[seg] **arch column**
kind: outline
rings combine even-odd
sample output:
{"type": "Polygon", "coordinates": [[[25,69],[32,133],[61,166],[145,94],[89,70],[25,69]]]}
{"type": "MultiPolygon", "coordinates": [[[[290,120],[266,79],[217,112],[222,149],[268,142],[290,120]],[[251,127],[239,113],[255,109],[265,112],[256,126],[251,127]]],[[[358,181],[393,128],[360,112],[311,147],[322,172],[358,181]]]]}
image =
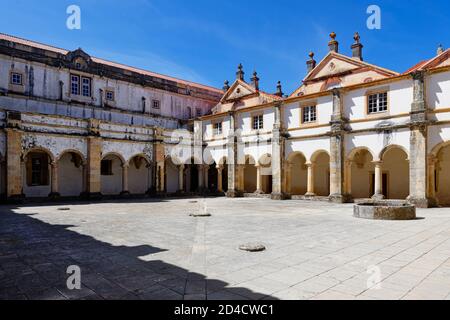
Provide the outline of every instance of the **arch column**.
{"type": "Polygon", "coordinates": [[[128,177],[129,177],[128,173],[129,169],[129,165],[128,164],[124,164],[123,166],[122,164],[122,190],[121,195],[128,195],[130,194],[129,189],[128,177]]]}
{"type": "Polygon", "coordinates": [[[292,191],[292,176],[291,178],[293,165],[291,162],[287,162],[286,166],[285,183],[285,190],[287,195],[291,195],[292,191]]]}
{"type": "Polygon", "coordinates": [[[205,191],[209,191],[208,187],[209,185],[209,165],[204,164],[206,165],[203,166],[203,171],[204,185],[204,189],[205,191]]]}
{"type": "Polygon", "coordinates": [[[58,164],[56,161],[52,161],[50,165],[51,169],[51,192],[49,195],[49,197],[55,198],[60,196],[59,192],[58,177],[58,164]]]}
{"type": "Polygon", "coordinates": [[[257,171],[256,175],[257,177],[256,189],[255,193],[260,194],[264,194],[262,183],[262,173],[261,175],[262,168],[260,164],[256,164],[255,166],[257,171]]]}
{"type": "Polygon", "coordinates": [[[375,169],[375,173],[374,190],[374,194],[372,198],[372,199],[376,200],[380,200],[384,199],[382,181],[383,174],[382,173],[382,161],[374,161],[375,169]]]}
{"type": "Polygon", "coordinates": [[[203,179],[204,170],[203,165],[197,165],[198,179],[198,191],[202,191],[204,187],[204,177],[203,179]]]}
{"type": "Polygon", "coordinates": [[[216,166],[217,172],[217,188],[218,192],[223,192],[222,177],[223,167],[222,165],[218,165],[216,166]]]}
{"type": "Polygon", "coordinates": [[[344,191],[350,198],[352,194],[352,167],[353,161],[351,160],[346,160],[345,162],[344,181],[345,190],[344,191]]]}
{"type": "Polygon", "coordinates": [[[427,196],[430,202],[430,206],[436,206],[437,202],[436,195],[436,167],[437,159],[433,156],[429,156],[428,159],[428,181],[427,196]]]}
{"type": "Polygon", "coordinates": [[[315,187],[314,183],[315,177],[315,163],[307,163],[307,193],[304,195],[309,196],[316,196],[315,191],[315,187]]]}
{"type": "Polygon", "coordinates": [[[178,192],[180,193],[184,192],[184,172],[185,168],[184,164],[181,164],[178,169],[179,169],[179,173],[178,171],[179,177],[179,181],[178,192]]]}
{"type": "Polygon", "coordinates": [[[146,166],[147,170],[148,177],[147,184],[147,194],[148,194],[152,193],[153,187],[153,169],[152,171],[153,166],[152,164],[147,162],[146,166]]]}
{"type": "Polygon", "coordinates": [[[87,192],[87,183],[88,167],[87,162],[83,162],[82,165],[82,190],[81,195],[85,195],[87,192]]]}

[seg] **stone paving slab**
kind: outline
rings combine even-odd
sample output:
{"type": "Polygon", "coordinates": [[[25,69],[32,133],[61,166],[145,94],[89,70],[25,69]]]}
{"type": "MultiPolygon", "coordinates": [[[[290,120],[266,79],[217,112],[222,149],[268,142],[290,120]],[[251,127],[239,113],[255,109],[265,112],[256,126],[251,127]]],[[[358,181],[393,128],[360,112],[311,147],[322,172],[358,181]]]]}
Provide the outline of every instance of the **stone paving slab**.
{"type": "Polygon", "coordinates": [[[375,221],[356,219],[352,217],[352,205],[297,200],[285,201],[244,198],[240,199],[206,198],[193,203],[188,199],[139,200],[15,207],[11,206],[0,206],[0,299],[150,299],[154,300],[281,299],[366,299],[450,299],[450,209],[442,208],[417,211],[419,219],[411,221],[375,221]],[[67,268],[73,265],[81,268],[81,290],[67,289],[67,268]],[[261,243],[268,249],[263,252],[252,253],[239,250],[239,246],[246,243],[261,243]],[[196,220],[187,214],[205,207],[213,216],[196,220]],[[69,207],[68,211],[57,210],[60,206],[69,207]]]}

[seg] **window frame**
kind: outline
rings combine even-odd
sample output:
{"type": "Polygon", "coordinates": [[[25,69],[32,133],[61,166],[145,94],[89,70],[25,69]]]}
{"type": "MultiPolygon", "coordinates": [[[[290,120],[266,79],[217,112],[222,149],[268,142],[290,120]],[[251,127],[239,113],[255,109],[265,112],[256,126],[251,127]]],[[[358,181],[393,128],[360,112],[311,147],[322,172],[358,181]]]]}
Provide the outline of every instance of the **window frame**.
{"type": "Polygon", "coordinates": [[[105,100],[110,102],[114,102],[115,100],[115,94],[114,90],[107,89],[106,91],[105,89],[105,100]],[[112,95],[112,99],[110,99],[108,98],[108,94],[111,94],[112,95]]]}
{"type": "Polygon", "coordinates": [[[258,113],[260,114],[256,114],[252,115],[251,122],[251,126],[252,130],[256,131],[265,129],[264,128],[264,114],[262,113],[258,113]],[[256,128],[255,126],[255,119],[258,119],[256,128]]]}
{"type": "Polygon", "coordinates": [[[371,116],[388,113],[390,108],[389,91],[388,89],[378,89],[380,90],[368,91],[366,94],[366,115],[371,116]],[[380,110],[380,95],[385,95],[385,108],[384,110],[380,110]],[[376,96],[376,111],[371,111],[371,97],[374,97],[372,96],[376,96]]]}
{"type": "Polygon", "coordinates": [[[10,84],[16,86],[23,86],[24,84],[24,80],[23,73],[15,71],[11,71],[10,74],[10,84]],[[19,76],[20,80],[20,83],[17,83],[13,82],[14,76],[19,76]]]}
{"type": "Polygon", "coordinates": [[[80,91],[81,77],[78,75],[74,74],[70,74],[70,91],[71,95],[76,95],[76,96],[80,95],[80,91]],[[76,84],[77,88],[76,92],[74,92],[74,78],[76,78],[77,79],[76,84]]]}
{"type": "Polygon", "coordinates": [[[160,110],[161,108],[161,101],[157,99],[152,99],[152,109],[160,110]]]}
{"type": "Polygon", "coordinates": [[[213,135],[214,136],[221,136],[223,133],[223,121],[216,121],[212,123],[213,135]]]}
{"type": "Polygon", "coordinates": [[[81,92],[80,90],[81,96],[86,97],[91,97],[92,95],[92,79],[88,77],[82,76],[80,77],[81,81],[81,92]],[[88,88],[88,93],[86,96],[84,89],[85,91],[85,85],[84,80],[88,80],[88,84],[87,82],[88,88]]]}
{"type": "Polygon", "coordinates": [[[301,108],[301,124],[312,124],[317,123],[318,119],[317,106],[317,104],[308,104],[306,105],[302,105],[301,108]],[[312,121],[312,117],[311,113],[312,114],[314,115],[314,119],[312,121]],[[308,113],[308,119],[305,119],[305,117],[308,113]]]}

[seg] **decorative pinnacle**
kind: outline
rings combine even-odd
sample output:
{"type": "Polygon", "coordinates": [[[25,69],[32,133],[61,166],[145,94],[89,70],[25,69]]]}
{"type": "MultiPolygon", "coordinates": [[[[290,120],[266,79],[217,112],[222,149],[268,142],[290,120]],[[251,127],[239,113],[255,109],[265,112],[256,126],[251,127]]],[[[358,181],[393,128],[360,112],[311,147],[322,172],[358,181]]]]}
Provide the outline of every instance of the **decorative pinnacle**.
{"type": "Polygon", "coordinates": [[[331,32],[333,33],[330,33],[330,38],[333,40],[331,41],[335,41],[336,36],[337,36],[335,32],[331,32]]]}
{"type": "Polygon", "coordinates": [[[359,44],[360,42],[360,36],[358,32],[357,31],[354,35],[353,39],[354,39],[356,44],[359,44]]]}
{"type": "Polygon", "coordinates": [[[312,60],[314,57],[314,52],[311,51],[309,54],[309,56],[312,60]]]}

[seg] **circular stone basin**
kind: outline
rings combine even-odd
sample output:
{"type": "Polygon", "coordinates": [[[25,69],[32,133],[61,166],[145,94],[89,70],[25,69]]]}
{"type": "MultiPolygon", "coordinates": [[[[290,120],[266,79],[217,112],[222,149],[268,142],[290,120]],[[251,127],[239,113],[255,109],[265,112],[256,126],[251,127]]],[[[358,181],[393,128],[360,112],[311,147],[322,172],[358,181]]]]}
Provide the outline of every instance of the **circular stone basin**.
{"type": "Polygon", "coordinates": [[[396,202],[382,201],[380,202],[373,202],[356,204],[354,207],[354,217],[366,219],[383,220],[412,220],[416,219],[416,207],[410,204],[402,202],[396,202]]]}
{"type": "Polygon", "coordinates": [[[193,217],[209,217],[212,215],[209,213],[191,213],[190,216],[193,217]]]}
{"type": "Polygon", "coordinates": [[[239,249],[244,251],[253,252],[258,252],[265,251],[266,249],[266,247],[264,245],[255,243],[248,243],[250,244],[246,244],[239,246],[239,249]]]}

